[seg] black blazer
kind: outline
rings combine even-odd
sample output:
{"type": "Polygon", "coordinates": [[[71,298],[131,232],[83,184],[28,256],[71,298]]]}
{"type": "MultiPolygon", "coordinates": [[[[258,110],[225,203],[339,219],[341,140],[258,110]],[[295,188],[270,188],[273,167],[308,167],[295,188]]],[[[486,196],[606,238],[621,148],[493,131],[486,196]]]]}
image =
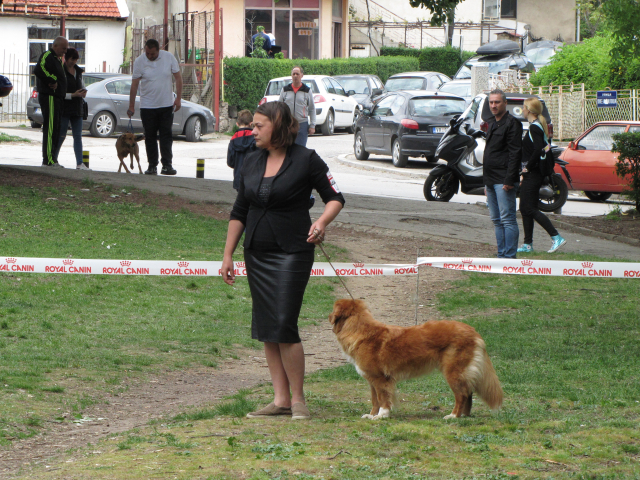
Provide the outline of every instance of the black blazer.
{"type": "Polygon", "coordinates": [[[328,167],[315,151],[296,144],[288,148],[282,166],[273,179],[268,204],[263,204],[257,195],[266,167],[268,151],[263,149],[254,150],[245,157],[241,173],[238,194],[230,216],[231,220],[240,220],[245,226],[244,248],[250,248],[253,235],[257,224],[264,217],[271,227],[281,248],[288,253],[300,252],[314,249],[314,245],[307,242],[309,230],[312,224],[309,212],[309,198],[314,188],[325,203],[336,199],[344,205],[345,201],[330,173],[328,167]]]}
{"type": "Polygon", "coordinates": [[[491,117],[488,121],[490,125],[487,135],[483,159],[483,179],[484,185],[504,184],[512,186],[519,182],[519,175],[522,156],[522,136],[523,130],[522,123],[507,111],[500,121],[496,122],[495,117],[491,117]]]}

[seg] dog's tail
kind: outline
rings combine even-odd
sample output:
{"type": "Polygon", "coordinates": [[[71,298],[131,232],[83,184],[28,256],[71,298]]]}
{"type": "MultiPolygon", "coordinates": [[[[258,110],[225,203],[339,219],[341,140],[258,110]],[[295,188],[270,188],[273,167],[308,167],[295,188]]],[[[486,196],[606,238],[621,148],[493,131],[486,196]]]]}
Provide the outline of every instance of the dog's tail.
{"type": "Polygon", "coordinates": [[[476,342],[476,347],[474,352],[474,356],[466,371],[466,377],[473,389],[488,406],[492,409],[498,409],[502,405],[503,393],[500,383],[488,354],[487,354],[484,341],[479,337],[476,342]]]}

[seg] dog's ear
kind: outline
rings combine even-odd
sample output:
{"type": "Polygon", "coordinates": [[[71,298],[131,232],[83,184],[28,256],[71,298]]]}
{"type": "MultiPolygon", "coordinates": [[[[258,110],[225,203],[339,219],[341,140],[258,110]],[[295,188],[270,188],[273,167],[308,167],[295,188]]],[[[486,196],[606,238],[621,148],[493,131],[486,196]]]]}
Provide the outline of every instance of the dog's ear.
{"type": "Polygon", "coordinates": [[[334,304],[334,308],[331,315],[329,317],[330,322],[333,326],[334,333],[338,333],[342,328],[344,323],[343,321],[350,317],[353,313],[354,303],[356,303],[352,300],[346,299],[339,299],[334,304]]]}

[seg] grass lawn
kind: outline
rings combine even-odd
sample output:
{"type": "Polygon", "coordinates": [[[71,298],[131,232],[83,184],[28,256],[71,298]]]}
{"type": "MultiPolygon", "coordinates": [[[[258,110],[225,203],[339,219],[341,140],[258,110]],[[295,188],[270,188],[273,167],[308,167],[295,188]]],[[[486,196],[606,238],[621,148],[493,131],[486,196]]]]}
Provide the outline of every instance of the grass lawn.
{"type": "MultiPolygon", "coordinates": [[[[230,356],[236,346],[262,349],[262,345],[250,338],[251,303],[246,279],[240,277],[233,288],[224,284],[220,278],[68,275],[2,273],[0,277],[0,445],[35,434],[45,421],[56,420],[60,407],[80,417],[87,406],[100,401],[104,391],[117,391],[126,377],[142,376],[147,372],[196,366],[216,367],[219,355],[230,356]]],[[[70,188],[64,190],[0,187],[0,243],[2,256],[149,259],[221,260],[228,222],[123,201],[130,189],[113,191],[114,198],[98,192],[90,181],[85,190],[70,188]]],[[[302,313],[303,319],[324,319],[332,305],[333,280],[310,281],[302,313]]],[[[239,246],[237,260],[243,257],[239,246]]]]}
{"type": "MultiPolygon", "coordinates": [[[[53,471],[37,470],[27,478],[104,479],[354,479],[473,478],[484,479],[529,478],[640,478],[640,313],[638,280],[509,276],[459,272],[459,279],[437,297],[436,305],[445,317],[468,322],[482,334],[506,395],[502,410],[493,413],[478,400],[470,418],[443,421],[453,406],[453,395],[440,374],[399,384],[398,403],[390,419],[376,422],[359,418],[368,411],[369,388],[350,365],[310,374],[306,389],[313,420],[301,423],[288,419],[248,420],[244,413],[271,400],[272,389],[265,385],[242,391],[211,408],[195,409],[110,438],[81,450],[70,451],[53,471]]],[[[99,396],[79,397],[69,385],[81,382],[95,390],[116,388],[122,375],[140,375],[159,367],[183,368],[193,364],[215,364],[216,354],[235,345],[256,346],[248,337],[249,309],[246,281],[231,290],[215,279],[77,276],[0,275],[0,442],[39,431],[38,425],[64,403],[81,412],[84,402],[99,401],[99,396]]],[[[93,195],[89,192],[38,192],[22,189],[3,189],[0,213],[2,248],[10,255],[205,260],[220,258],[224,237],[224,222],[146,207],[98,202],[79,207],[67,195],[93,195]]],[[[312,281],[303,316],[324,319],[331,303],[331,283],[312,281]]],[[[578,256],[560,254],[553,258],[572,260],[578,256]]]]}
{"type": "Polygon", "coordinates": [[[19,142],[29,143],[32,141],[30,140],[22,137],[10,135],[2,132],[0,132],[0,143],[19,142]]]}

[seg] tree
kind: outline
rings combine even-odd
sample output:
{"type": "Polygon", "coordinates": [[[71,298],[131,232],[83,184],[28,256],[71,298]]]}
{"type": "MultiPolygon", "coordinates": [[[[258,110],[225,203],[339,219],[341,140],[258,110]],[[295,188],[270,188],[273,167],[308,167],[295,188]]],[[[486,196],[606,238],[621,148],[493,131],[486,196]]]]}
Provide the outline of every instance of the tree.
{"type": "Polygon", "coordinates": [[[636,205],[636,211],[640,212],[640,132],[626,132],[612,135],[614,142],[611,151],[620,153],[616,163],[616,173],[619,177],[624,179],[626,176],[630,176],[630,183],[623,193],[633,199],[636,205]]]}
{"type": "Polygon", "coordinates": [[[433,14],[429,22],[434,26],[440,26],[447,22],[448,27],[447,32],[447,44],[451,46],[455,19],[455,7],[464,0],[409,0],[410,6],[414,8],[423,7],[428,9],[433,14]]]}
{"type": "Polygon", "coordinates": [[[602,11],[602,6],[603,0],[576,0],[576,8],[578,12],[580,21],[580,39],[583,40],[594,37],[598,33],[602,32],[605,24],[605,18],[602,11]]]}

